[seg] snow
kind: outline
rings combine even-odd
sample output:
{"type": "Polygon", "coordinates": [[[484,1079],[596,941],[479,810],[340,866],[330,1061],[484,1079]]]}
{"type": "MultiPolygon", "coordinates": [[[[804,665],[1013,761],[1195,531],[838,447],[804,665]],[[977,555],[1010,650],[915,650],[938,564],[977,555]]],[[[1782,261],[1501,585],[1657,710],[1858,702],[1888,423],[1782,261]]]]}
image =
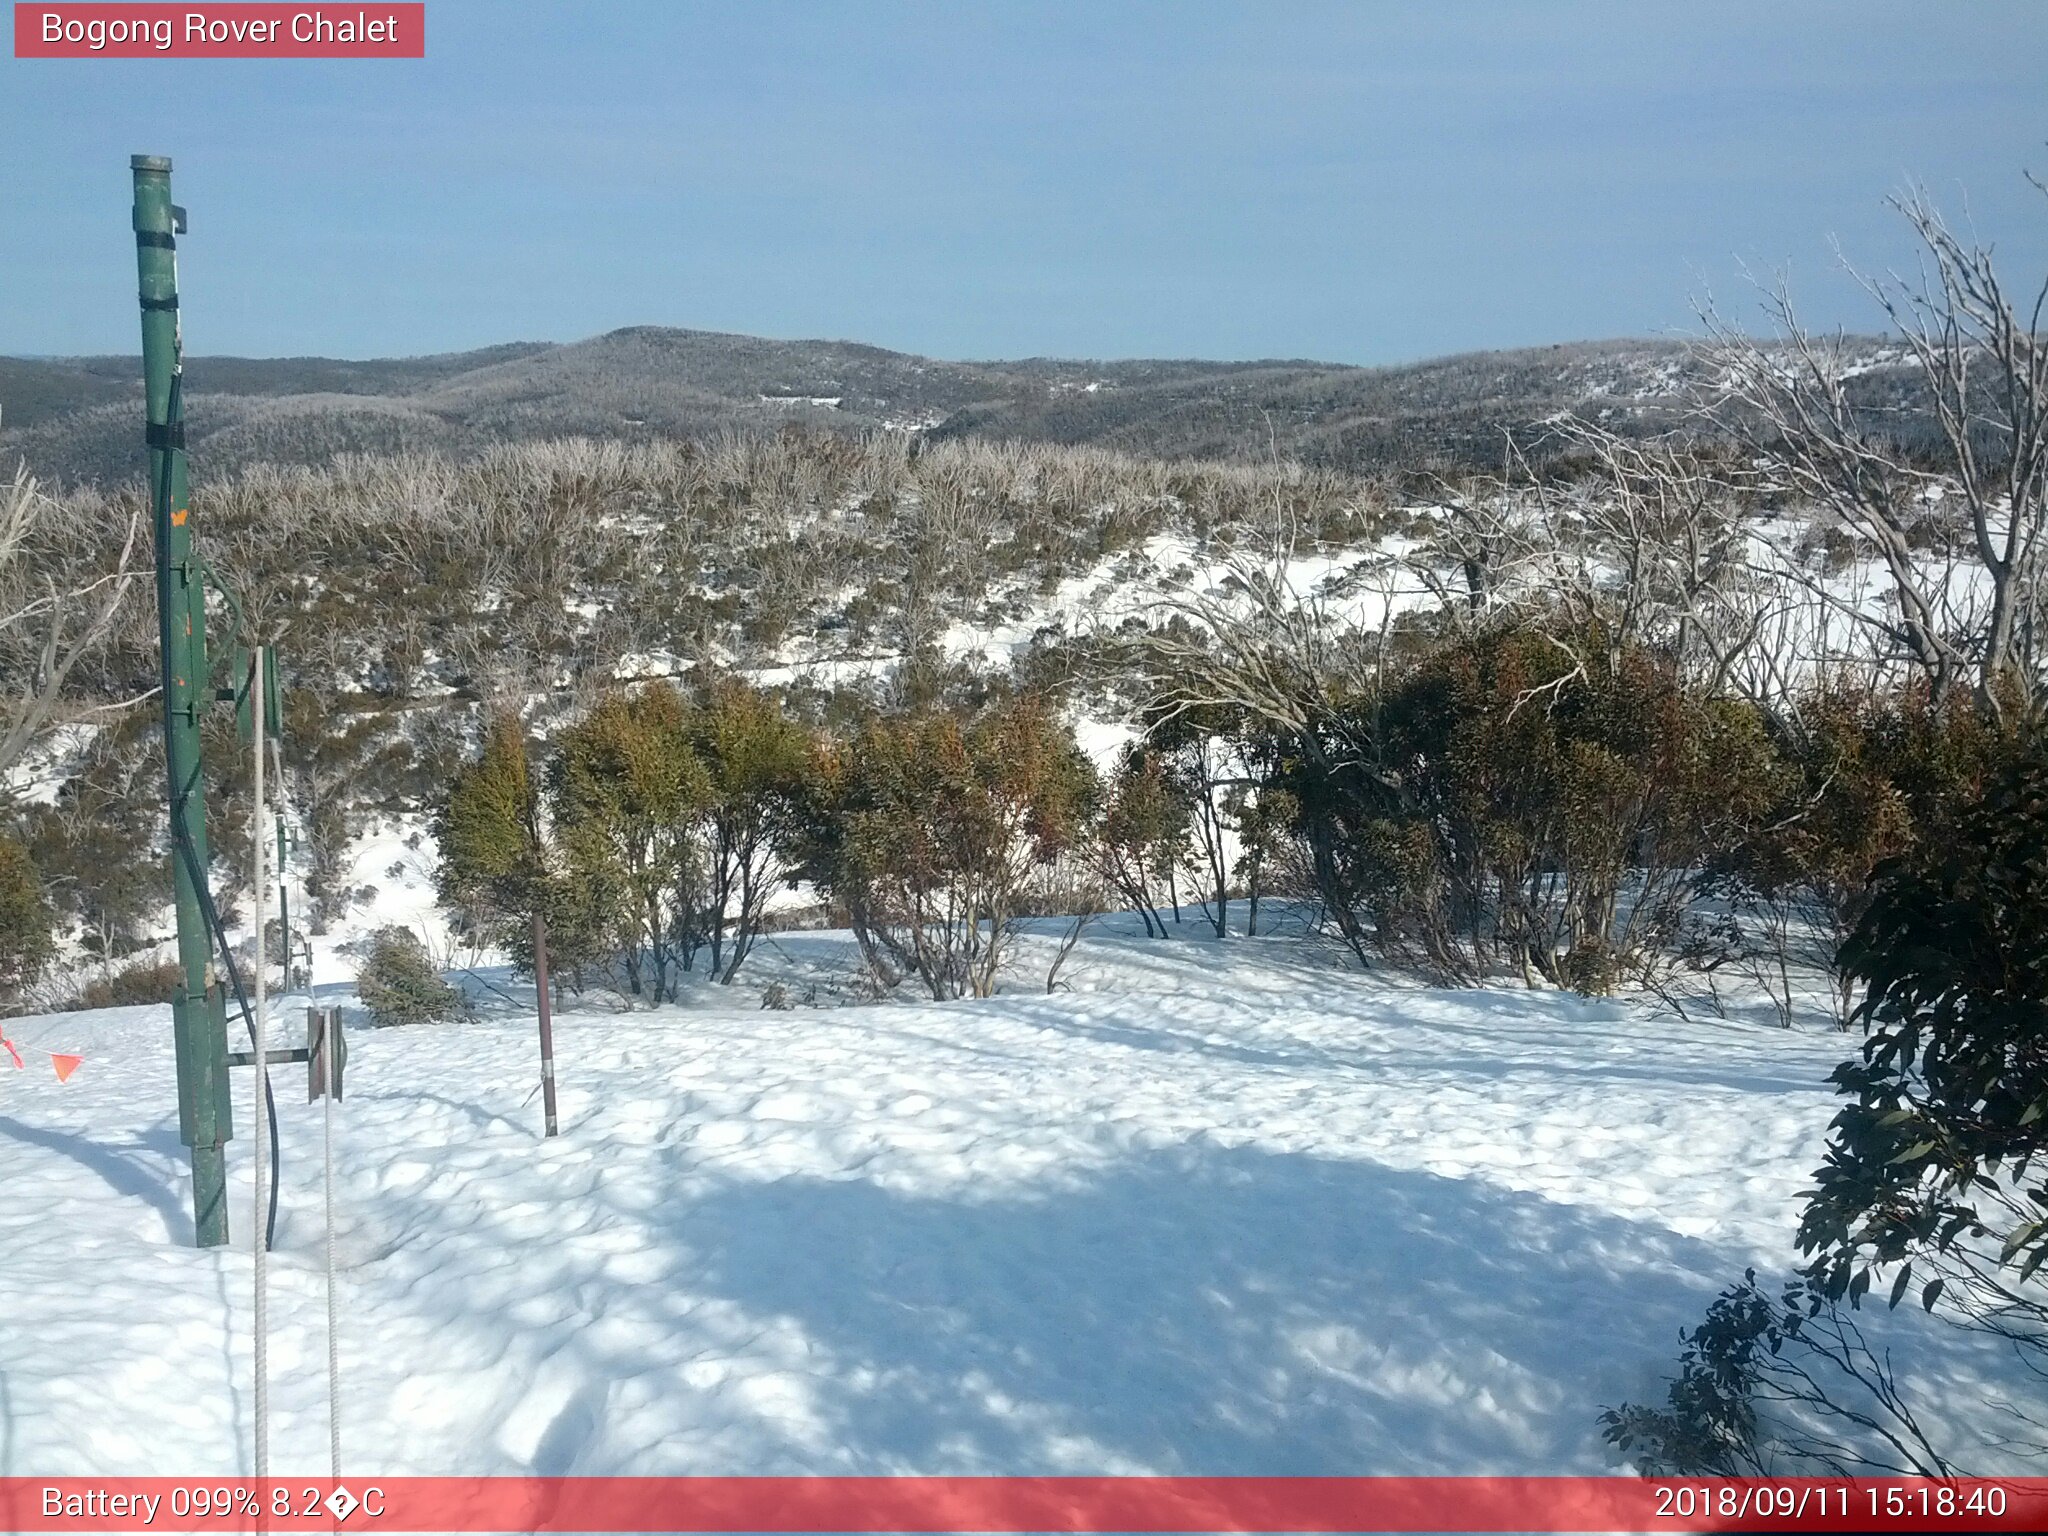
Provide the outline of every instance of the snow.
{"type": "MultiPolygon", "coordinates": [[[[1430,991],[1364,976],[1303,935],[1148,941],[1108,918],[1061,973],[1073,991],[1042,992],[1049,938],[1033,938],[1004,994],[989,1001],[763,1011],[753,988],[851,973],[846,934],[778,934],[745,984],[643,1012],[592,999],[557,1015],[563,1134],[541,1140],[531,1003],[465,1024],[353,1032],[338,1163],[345,1469],[397,1473],[1553,1473],[1612,1470],[1593,1423],[1600,1406],[1656,1394],[1682,1329],[1746,1266],[1782,1273],[1806,1172],[1816,1163],[1843,1037],[1674,1019],[1551,993],[1430,991]]],[[[165,1009],[128,1009],[10,1021],[31,1069],[0,1071],[1,1474],[227,1473],[249,1470],[250,1141],[230,1147],[236,1248],[194,1249],[165,1009]],[[87,1056],[64,1086],[37,1051],[87,1056]]],[[[279,1068],[285,1187],[270,1301],[274,1471],[325,1471],[319,1116],[279,1068]]],[[[2010,1365],[1907,1312],[1881,1316],[1938,1419],[1972,1428],[2010,1365]]],[[[238,1072],[238,1124],[251,1123],[249,1074],[238,1072]]]]}
{"type": "Polygon", "coordinates": [[[0,775],[0,794],[15,805],[52,805],[99,732],[98,727],[74,722],[53,727],[38,737],[5,773],[0,775]]]}

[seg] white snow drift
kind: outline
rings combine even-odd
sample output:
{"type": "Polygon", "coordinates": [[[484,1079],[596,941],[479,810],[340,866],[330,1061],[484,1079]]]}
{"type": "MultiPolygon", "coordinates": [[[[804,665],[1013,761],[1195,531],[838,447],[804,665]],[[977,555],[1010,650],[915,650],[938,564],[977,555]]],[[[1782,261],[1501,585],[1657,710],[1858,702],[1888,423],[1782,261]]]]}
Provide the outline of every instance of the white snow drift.
{"type": "MultiPolygon", "coordinates": [[[[658,1013],[572,1008],[558,1020],[565,1132],[540,1140],[532,1016],[355,1034],[340,1167],[345,1469],[365,1473],[1552,1473],[1609,1469],[1593,1418],[1601,1405],[1650,1393],[1711,1296],[1745,1267],[1786,1268],[1799,1190],[1818,1159],[1844,1037],[1671,1020],[1553,995],[1409,990],[1341,969],[1300,937],[1147,943],[1110,924],[1065,971],[1079,990],[965,1003],[761,1011],[748,991],[710,988],[658,1013]]],[[[11,1022],[31,1067],[0,1074],[0,1473],[235,1473],[249,1468],[249,1083],[241,1072],[232,1250],[194,1250],[165,1011],[134,1009],[11,1022]],[[79,1051],[87,1064],[61,1086],[37,1050],[79,1051]]],[[[286,1191],[271,1301],[275,1472],[324,1472],[326,1443],[317,1112],[279,1069],[286,1191]]],[[[2004,1360],[1905,1311],[1880,1320],[1917,1392],[1954,1434],[1990,1433],[2004,1360]]],[[[852,964],[843,934],[781,937],[768,963],[815,971],[852,964]]]]}

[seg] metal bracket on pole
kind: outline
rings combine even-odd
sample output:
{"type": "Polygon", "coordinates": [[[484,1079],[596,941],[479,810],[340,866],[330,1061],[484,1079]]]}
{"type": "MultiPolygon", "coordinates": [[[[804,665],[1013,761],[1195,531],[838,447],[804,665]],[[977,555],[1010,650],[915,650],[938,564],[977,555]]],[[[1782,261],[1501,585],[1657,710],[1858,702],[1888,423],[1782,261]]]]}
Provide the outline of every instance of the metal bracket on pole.
{"type": "MultiPolygon", "coordinates": [[[[306,1042],[303,1046],[267,1048],[264,1054],[265,1063],[271,1065],[306,1063],[308,1067],[308,1103],[324,1096],[326,1079],[323,1054],[329,1032],[333,1034],[336,1060],[334,1075],[336,1100],[342,1099],[348,1050],[339,1007],[334,1005],[313,1005],[306,1010],[307,1029],[306,1042]]],[[[257,1061],[254,1050],[238,1050],[227,1053],[226,1062],[229,1067],[251,1066],[257,1061]]]]}

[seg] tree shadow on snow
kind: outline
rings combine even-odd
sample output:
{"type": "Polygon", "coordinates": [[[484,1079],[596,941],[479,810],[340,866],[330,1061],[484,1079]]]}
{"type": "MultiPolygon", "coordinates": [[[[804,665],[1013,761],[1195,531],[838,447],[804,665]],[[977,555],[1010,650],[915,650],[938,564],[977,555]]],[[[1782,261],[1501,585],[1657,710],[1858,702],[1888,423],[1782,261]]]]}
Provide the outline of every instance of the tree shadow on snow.
{"type": "Polygon", "coordinates": [[[194,1241],[194,1218],[179,1193],[144,1164],[122,1154],[134,1151],[156,1157],[174,1156],[184,1151],[174,1131],[160,1129],[130,1143],[114,1143],[28,1125],[8,1116],[0,1115],[0,1141],[9,1140],[57,1152],[98,1175],[115,1193],[147,1203],[162,1217],[166,1241],[186,1246],[194,1241]]]}
{"type": "MultiPolygon", "coordinates": [[[[1531,1046],[1544,1051],[1540,1059],[1519,1060],[1500,1051],[1468,1056],[1407,1051],[1392,1042],[1352,1049],[1329,1049],[1299,1044],[1262,1046],[1166,1026],[1078,1017],[1071,1008],[1002,998],[1010,1018],[1051,1033],[1166,1054],[1194,1055],[1246,1065],[1271,1067],[1288,1071],[1341,1072],[1381,1075],[1396,1071],[1502,1080],[1524,1075],[1675,1086],[1714,1087],[1745,1094],[1833,1095],[1822,1070],[1805,1079],[1760,1072],[1751,1060],[1736,1056],[1726,1064],[1692,1068],[1661,1060],[1642,1066],[1568,1059],[1570,1039],[1532,1037],[1531,1046]]],[[[1438,1023],[1434,1028],[1439,1035],[1449,1027],[1438,1023]]]]}
{"type": "Polygon", "coordinates": [[[799,1326],[817,1354],[810,1395],[851,1464],[876,1471],[1136,1471],[1250,1475],[1600,1470],[1607,1465],[1592,1422],[1599,1406],[1643,1388],[1643,1362],[1696,1318],[1739,1256],[1656,1226],[1467,1180],[1302,1155],[1194,1144],[1121,1161],[1080,1182],[1011,1197],[920,1196],[853,1180],[793,1178],[725,1187],[672,1213],[689,1249],[677,1281],[799,1326]]]}

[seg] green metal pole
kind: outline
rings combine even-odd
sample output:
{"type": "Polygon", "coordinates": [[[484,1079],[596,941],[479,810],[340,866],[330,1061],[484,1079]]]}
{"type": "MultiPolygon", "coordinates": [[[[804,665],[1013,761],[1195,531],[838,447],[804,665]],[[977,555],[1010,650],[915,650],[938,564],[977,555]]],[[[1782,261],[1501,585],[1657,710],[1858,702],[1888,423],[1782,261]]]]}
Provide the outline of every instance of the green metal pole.
{"type": "Polygon", "coordinates": [[[169,158],[131,157],[146,393],[146,420],[159,614],[172,870],[182,984],[172,1002],[181,1138],[191,1150],[196,1238],[201,1247],[228,1242],[224,1144],[233,1135],[225,1031],[225,998],[215,974],[198,884],[209,865],[198,712],[209,699],[201,572],[194,555],[180,397],[181,349],[175,247],[183,212],[172,205],[169,158]]]}

